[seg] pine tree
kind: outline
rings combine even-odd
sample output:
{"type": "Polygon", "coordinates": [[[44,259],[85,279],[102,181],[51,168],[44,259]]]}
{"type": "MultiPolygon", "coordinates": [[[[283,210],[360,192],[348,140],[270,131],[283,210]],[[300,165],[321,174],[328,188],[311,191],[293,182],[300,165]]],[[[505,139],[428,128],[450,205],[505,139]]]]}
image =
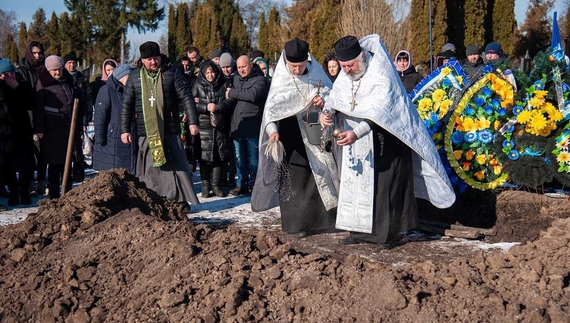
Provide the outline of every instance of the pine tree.
{"type": "Polygon", "coordinates": [[[191,29],[189,12],[189,8],[187,3],[179,3],[177,10],[177,18],[176,41],[176,54],[180,55],[184,54],[193,42],[191,29]]]}
{"type": "Polygon", "coordinates": [[[209,56],[205,54],[208,53],[215,48],[221,49],[220,35],[218,28],[217,18],[212,7],[207,3],[200,5],[196,13],[196,25],[193,45],[197,47],[204,56],[209,56]]]}
{"type": "Polygon", "coordinates": [[[514,12],[515,0],[495,0],[492,12],[492,40],[487,40],[498,42],[501,46],[504,52],[508,54],[512,54],[514,49],[513,38],[516,25],[516,21],[514,12]]]}
{"type": "Polygon", "coordinates": [[[69,34],[74,30],[67,12],[63,12],[60,16],[59,21],[59,27],[60,49],[61,53],[69,53],[75,49],[76,45],[74,42],[74,38],[79,38],[75,36],[70,37],[69,34]]]}
{"type": "Polygon", "coordinates": [[[265,12],[261,12],[259,26],[257,40],[258,38],[258,49],[264,52],[264,53],[267,52],[268,48],[268,32],[269,32],[266,19],[265,16],[265,12]]]}
{"type": "Polygon", "coordinates": [[[533,57],[540,51],[547,49],[549,47],[551,40],[551,20],[548,16],[548,14],[553,5],[553,0],[530,0],[528,8],[526,12],[526,18],[520,29],[520,37],[516,46],[514,54],[519,57],[523,56],[526,52],[528,50],[530,56],[533,57]]]}
{"type": "Polygon", "coordinates": [[[53,55],[57,55],[62,56],[61,49],[61,43],[60,30],[58,18],[55,12],[52,12],[52,14],[48,24],[47,37],[46,42],[44,45],[46,49],[46,53],[49,53],[53,55]]]}
{"type": "Polygon", "coordinates": [[[167,34],[167,45],[168,49],[167,50],[169,58],[173,60],[177,59],[176,45],[177,41],[176,39],[177,25],[177,15],[175,6],[173,4],[169,4],[167,34]]]}
{"type": "Polygon", "coordinates": [[[313,13],[313,17],[310,28],[310,32],[307,36],[307,40],[310,46],[311,55],[317,60],[322,63],[323,60],[326,54],[333,51],[333,44],[338,38],[336,25],[338,20],[333,18],[338,17],[340,6],[340,1],[336,0],[328,0],[321,2],[313,13]]]}
{"type": "Polygon", "coordinates": [[[486,9],[487,1],[485,0],[465,0],[464,10],[465,14],[465,18],[464,45],[467,46],[474,44],[480,47],[485,46],[485,16],[487,12],[487,7],[486,9]]]}
{"type": "Polygon", "coordinates": [[[46,16],[45,12],[43,8],[39,8],[34,13],[32,22],[30,25],[28,32],[28,38],[30,41],[34,40],[44,44],[46,40],[46,31],[47,29],[46,16]]]}
{"type": "Polygon", "coordinates": [[[29,40],[28,41],[27,27],[25,23],[21,21],[18,36],[18,42],[19,56],[21,57],[25,57],[25,53],[29,40]]]}
{"type": "Polygon", "coordinates": [[[416,65],[420,63],[429,63],[430,59],[430,46],[429,23],[429,15],[428,0],[412,0],[410,10],[409,17],[412,17],[413,22],[410,26],[408,36],[409,42],[406,47],[410,49],[411,54],[416,65]]]}
{"type": "Polygon", "coordinates": [[[229,50],[233,53],[242,53],[246,52],[249,48],[249,42],[246,27],[239,13],[240,12],[235,12],[233,17],[232,24],[232,28],[230,38],[230,45],[229,50]]]}
{"type": "Polygon", "coordinates": [[[6,58],[8,58],[11,62],[16,63],[18,62],[18,46],[15,41],[13,35],[14,34],[8,33],[6,39],[6,58]]]}
{"type": "Polygon", "coordinates": [[[284,45],[283,36],[283,30],[281,26],[281,18],[279,12],[276,7],[273,7],[269,14],[267,27],[268,29],[268,43],[267,50],[264,52],[267,58],[272,59],[279,55],[284,45]]]}

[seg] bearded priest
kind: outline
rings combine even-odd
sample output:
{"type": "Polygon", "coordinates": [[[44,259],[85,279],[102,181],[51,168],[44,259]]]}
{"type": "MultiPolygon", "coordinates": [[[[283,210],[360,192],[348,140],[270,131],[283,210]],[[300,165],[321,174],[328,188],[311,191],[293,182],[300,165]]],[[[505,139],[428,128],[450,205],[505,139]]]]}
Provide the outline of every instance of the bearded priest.
{"type": "Polygon", "coordinates": [[[309,54],[309,45],[305,41],[295,38],[287,43],[276,66],[263,115],[259,146],[259,164],[251,201],[253,211],[262,211],[273,207],[280,206],[282,230],[297,238],[329,230],[334,230],[338,191],[338,172],[333,154],[321,149],[320,140],[322,132],[318,119],[318,115],[332,86],[330,80],[316,59],[309,54]]]}
{"type": "MultiPolygon", "coordinates": [[[[336,228],[351,231],[347,238],[339,240],[340,244],[376,243],[380,248],[387,249],[394,247],[397,232],[415,228],[418,217],[416,197],[428,200],[438,208],[448,208],[455,202],[455,195],[432,140],[409,97],[387,52],[378,35],[369,35],[360,40],[353,36],[342,37],[333,45],[342,69],[326,102],[325,108],[335,112],[337,121],[343,128],[338,145],[342,147],[341,178],[336,228]]],[[[323,127],[331,126],[333,119],[330,115],[322,114],[320,120],[323,127]]]]}

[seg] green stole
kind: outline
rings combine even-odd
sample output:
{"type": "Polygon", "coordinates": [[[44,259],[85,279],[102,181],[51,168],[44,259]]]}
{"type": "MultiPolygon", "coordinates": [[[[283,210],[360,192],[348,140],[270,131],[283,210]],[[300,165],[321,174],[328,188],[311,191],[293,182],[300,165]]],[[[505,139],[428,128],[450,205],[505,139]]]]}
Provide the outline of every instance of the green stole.
{"type": "Polygon", "coordinates": [[[161,76],[162,68],[159,68],[158,71],[149,73],[146,68],[142,67],[140,71],[142,103],[142,107],[145,127],[147,136],[147,140],[151,155],[153,167],[160,167],[166,163],[166,159],[163,147],[164,131],[164,101],[162,87],[162,81],[161,76]]]}

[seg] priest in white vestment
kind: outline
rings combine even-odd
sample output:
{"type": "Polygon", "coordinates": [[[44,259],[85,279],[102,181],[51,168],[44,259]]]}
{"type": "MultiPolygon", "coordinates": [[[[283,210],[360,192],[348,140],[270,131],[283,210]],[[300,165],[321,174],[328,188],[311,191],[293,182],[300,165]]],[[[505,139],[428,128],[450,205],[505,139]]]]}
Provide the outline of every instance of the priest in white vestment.
{"type": "Polygon", "coordinates": [[[396,234],[415,227],[418,219],[416,197],[428,200],[438,208],[448,208],[455,202],[455,194],[431,139],[416,110],[400,81],[392,61],[378,35],[369,35],[360,40],[353,36],[343,37],[335,43],[334,48],[342,69],[325,104],[325,109],[333,112],[336,116],[320,115],[323,127],[333,126],[333,119],[343,131],[337,143],[342,147],[341,176],[336,228],[350,231],[350,235],[338,242],[344,244],[354,244],[364,242],[376,243],[379,247],[388,249],[394,246],[396,234]]]}
{"type": "Polygon", "coordinates": [[[287,43],[277,64],[264,110],[259,145],[260,149],[258,170],[251,201],[253,211],[261,211],[280,206],[283,231],[298,237],[334,229],[339,184],[338,171],[333,154],[321,150],[320,139],[321,127],[318,121],[318,115],[332,86],[331,82],[318,62],[309,53],[309,44],[296,38],[287,43]],[[268,147],[283,144],[284,155],[281,159],[266,153],[268,147]],[[307,116],[315,122],[310,127],[307,116]]]}

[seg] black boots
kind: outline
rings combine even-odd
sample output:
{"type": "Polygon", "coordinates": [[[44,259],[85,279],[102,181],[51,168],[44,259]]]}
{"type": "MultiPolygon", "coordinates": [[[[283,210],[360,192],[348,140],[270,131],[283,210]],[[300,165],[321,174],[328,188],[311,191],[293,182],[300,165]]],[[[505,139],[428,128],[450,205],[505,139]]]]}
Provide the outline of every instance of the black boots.
{"type": "Polygon", "coordinates": [[[220,187],[220,183],[222,175],[222,168],[223,167],[219,166],[218,167],[214,167],[212,173],[212,182],[213,190],[214,194],[218,197],[224,197],[225,195],[223,191],[222,191],[220,187]]]}
{"type": "Polygon", "coordinates": [[[208,180],[202,180],[202,191],[201,196],[205,198],[208,198],[212,196],[210,193],[210,181],[208,180]]]}

